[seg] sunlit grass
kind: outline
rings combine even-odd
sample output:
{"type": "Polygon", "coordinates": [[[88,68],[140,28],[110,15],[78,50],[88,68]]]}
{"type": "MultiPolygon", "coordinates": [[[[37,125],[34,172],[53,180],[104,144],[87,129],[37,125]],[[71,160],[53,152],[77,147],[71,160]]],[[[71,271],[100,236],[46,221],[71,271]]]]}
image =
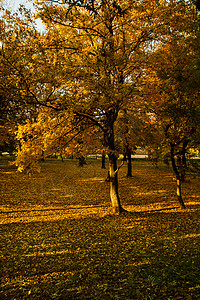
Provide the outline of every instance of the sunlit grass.
{"type": "Polygon", "coordinates": [[[129,212],[120,216],[111,216],[109,193],[109,184],[103,180],[107,176],[107,171],[101,169],[99,160],[79,169],[76,162],[67,161],[63,163],[55,161],[48,161],[42,165],[42,170],[38,177],[35,173],[30,177],[24,174],[17,174],[14,169],[5,165],[1,165],[1,200],[0,204],[1,218],[0,237],[2,268],[0,299],[47,299],[171,299],[200,299],[200,271],[199,260],[200,238],[200,221],[199,216],[200,208],[199,197],[200,193],[199,178],[189,177],[183,188],[183,194],[186,205],[185,212],[179,208],[175,195],[175,185],[172,174],[166,168],[156,169],[146,162],[138,162],[133,164],[133,178],[126,178],[126,166],[121,167],[119,175],[121,203],[129,212]]]}

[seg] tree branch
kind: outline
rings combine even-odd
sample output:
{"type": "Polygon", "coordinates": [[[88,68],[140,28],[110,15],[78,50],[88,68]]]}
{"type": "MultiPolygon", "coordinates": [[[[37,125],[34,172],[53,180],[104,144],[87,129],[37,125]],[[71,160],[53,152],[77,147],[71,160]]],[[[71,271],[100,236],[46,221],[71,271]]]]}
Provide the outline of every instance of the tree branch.
{"type": "Polygon", "coordinates": [[[123,160],[121,164],[117,169],[118,170],[115,170],[114,174],[118,173],[119,169],[123,166],[124,162],[123,160]]]}
{"type": "Polygon", "coordinates": [[[75,113],[77,116],[81,116],[89,120],[94,124],[100,128],[105,134],[106,132],[106,131],[102,125],[93,117],[89,115],[86,113],[75,112],[75,113]]]}

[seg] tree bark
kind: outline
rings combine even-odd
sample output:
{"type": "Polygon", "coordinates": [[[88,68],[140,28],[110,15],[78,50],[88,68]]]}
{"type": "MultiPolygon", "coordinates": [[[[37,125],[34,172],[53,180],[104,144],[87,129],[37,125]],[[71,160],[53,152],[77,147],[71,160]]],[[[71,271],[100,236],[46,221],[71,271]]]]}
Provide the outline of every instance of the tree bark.
{"type": "Polygon", "coordinates": [[[103,150],[102,157],[102,169],[105,169],[106,168],[105,163],[105,152],[103,150]]]}
{"type": "Polygon", "coordinates": [[[184,140],[183,143],[181,154],[181,181],[185,181],[186,172],[187,166],[187,160],[186,158],[187,146],[189,142],[189,140],[184,140]]]}
{"type": "Polygon", "coordinates": [[[185,209],[186,208],[182,198],[181,191],[181,180],[177,179],[177,197],[180,204],[181,208],[185,209]]]}
{"type": "Polygon", "coordinates": [[[41,160],[43,163],[45,160],[44,155],[44,151],[42,151],[42,155],[41,160]]]}
{"type": "Polygon", "coordinates": [[[86,164],[85,157],[82,155],[81,155],[78,157],[79,161],[79,167],[84,167],[82,166],[86,164]]]}
{"type": "Polygon", "coordinates": [[[127,161],[127,153],[125,152],[124,154],[123,161],[127,161]]]}
{"type": "Polygon", "coordinates": [[[127,164],[128,168],[127,173],[127,177],[132,177],[132,167],[131,154],[131,150],[128,146],[127,153],[127,164]]]}
{"type": "Polygon", "coordinates": [[[112,154],[109,154],[109,166],[110,184],[110,196],[112,207],[114,213],[119,214],[124,211],[120,203],[120,200],[118,190],[118,176],[117,163],[117,159],[116,155],[112,154]]]}
{"type": "Polygon", "coordinates": [[[181,187],[181,177],[177,167],[176,164],[174,152],[175,145],[172,143],[170,144],[171,148],[171,159],[173,170],[175,174],[177,183],[177,197],[181,208],[185,209],[186,208],[184,202],[182,198],[181,187]]]}

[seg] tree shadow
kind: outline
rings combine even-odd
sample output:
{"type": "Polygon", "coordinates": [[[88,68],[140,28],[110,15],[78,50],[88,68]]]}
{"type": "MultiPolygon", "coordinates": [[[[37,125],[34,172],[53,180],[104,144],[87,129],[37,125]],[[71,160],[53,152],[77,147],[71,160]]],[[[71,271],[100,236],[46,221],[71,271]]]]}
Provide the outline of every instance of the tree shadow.
{"type": "Polygon", "coordinates": [[[139,211],[132,211],[126,210],[122,211],[122,213],[120,214],[133,216],[136,215],[144,215],[156,213],[161,212],[173,210],[178,209],[180,209],[180,207],[178,206],[174,207],[170,207],[158,209],[154,209],[139,211]]]}

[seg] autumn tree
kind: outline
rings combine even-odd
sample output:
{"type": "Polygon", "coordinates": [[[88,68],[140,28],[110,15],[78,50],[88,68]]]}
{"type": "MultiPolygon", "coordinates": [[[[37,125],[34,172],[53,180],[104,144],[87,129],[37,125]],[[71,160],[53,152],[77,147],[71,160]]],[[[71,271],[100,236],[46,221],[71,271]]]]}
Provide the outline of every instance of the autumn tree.
{"type": "MultiPolygon", "coordinates": [[[[70,99],[75,98],[73,112],[78,117],[83,117],[100,128],[103,132],[104,136],[104,143],[108,151],[110,170],[110,191],[112,206],[115,212],[119,212],[123,210],[120,203],[118,191],[117,171],[118,173],[115,139],[115,124],[120,110],[126,108],[127,104],[133,99],[137,89],[137,78],[140,73],[145,60],[146,53],[149,46],[149,42],[156,38],[167,36],[175,27],[174,23],[169,29],[166,25],[173,16],[178,18],[177,11],[179,11],[176,3],[168,3],[160,4],[146,1],[137,3],[130,1],[116,1],[66,2],[65,6],[52,1],[38,1],[41,5],[40,10],[40,16],[49,27],[54,26],[59,34],[66,38],[58,45],[66,52],[71,53],[71,65],[74,69],[75,75],[68,84],[71,86],[71,91],[65,101],[66,104],[70,99]]],[[[52,48],[55,44],[55,41],[51,41],[52,48]]]]}
{"type": "Polygon", "coordinates": [[[32,102],[33,96],[27,93],[27,86],[26,82],[32,76],[27,71],[31,54],[30,47],[24,45],[30,34],[37,37],[37,32],[34,26],[34,22],[30,19],[30,13],[22,7],[19,14],[13,14],[7,10],[1,9],[0,32],[0,113],[1,116],[0,121],[1,149],[10,153],[14,151],[18,145],[16,141],[14,132],[17,130],[17,125],[24,123],[27,118],[31,119],[36,117],[38,109],[37,104],[32,102]],[[19,16],[22,14],[26,13],[23,19],[19,16]]]}
{"type": "Polygon", "coordinates": [[[171,34],[182,30],[182,25],[186,19],[184,3],[172,1],[161,2],[155,1],[88,1],[36,1],[38,5],[38,16],[46,23],[47,31],[43,36],[29,30],[26,39],[20,41],[20,46],[16,43],[18,36],[16,30],[4,45],[4,58],[9,64],[13,74],[17,79],[18,89],[23,99],[28,99],[26,102],[55,111],[55,115],[52,120],[62,114],[67,116],[70,120],[70,126],[77,123],[81,125],[87,123],[87,128],[97,126],[102,132],[104,139],[103,143],[106,149],[109,158],[110,178],[110,195],[113,211],[118,213],[123,211],[118,194],[118,174],[115,129],[115,124],[120,111],[126,108],[139,92],[138,78],[142,73],[152,41],[166,42],[171,34]],[[20,59],[14,62],[6,53],[11,45],[20,59]]]}
{"type": "Polygon", "coordinates": [[[200,67],[199,62],[200,49],[199,44],[198,19],[194,22],[192,27],[188,27],[189,31],[185,31],[185,36],[178,36],[172,38],[169,44],[157,50],[153,55],[154,62],[153,68],[150,72],[152,75],[149,84],[149,93],[148,97],[152,99],[150,107],[151,117],[157,125],[159,137],[159,128],[161,131],[160,136],[162,135],[164,139],[163,141],[168,147],[173,169],[177,182],[177,198],[182,208],[185,208],[181,193],[181,182],[184,181],[187,164],[186,156],[189,152],[190,148],[195,147],[195,144],[200,141],[199,129],[200,117],[199,95],[200,91],[199,78],[200,67]]]}

